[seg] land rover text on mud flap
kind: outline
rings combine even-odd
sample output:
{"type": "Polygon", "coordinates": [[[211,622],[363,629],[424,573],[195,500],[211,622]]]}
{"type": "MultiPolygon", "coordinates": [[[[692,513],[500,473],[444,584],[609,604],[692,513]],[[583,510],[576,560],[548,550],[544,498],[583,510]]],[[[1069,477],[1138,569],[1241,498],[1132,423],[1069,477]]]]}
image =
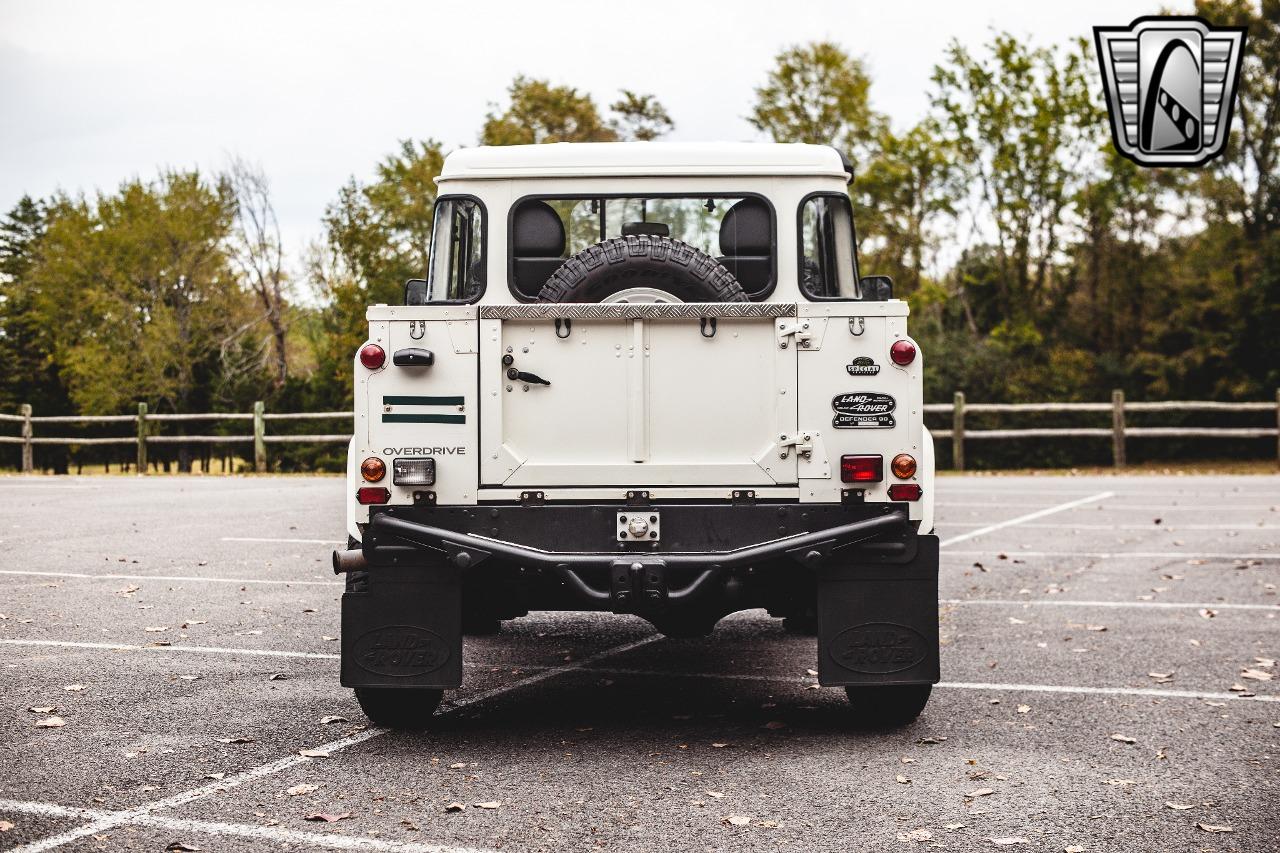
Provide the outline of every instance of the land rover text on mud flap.
{"type": "Polygon", "coordinates": [[[471,148],[452,153],[442,167],[427,278],[407,282],[403,304],[368,309],[369,336],[355,357],[355,426],[347,472],[349,547],[334,554],[334,570],[344,574],[341,675],[373,722],[405,728],[426,725],[444,690],[462,683],[463,633],[489,633],[532,610],[589,610],[638,614],[668,637],[706,636],[730,612],[763,607],[789,632],[816,635],[820,684],[845,687],[860,722],[885,726],[915,719],[939,676],[932,442],[923,424],[922,355],[906,331],[908,308],[884,276],[859,277],[846,160],[832,148],[807,145],[616,143],[471,148]]]}

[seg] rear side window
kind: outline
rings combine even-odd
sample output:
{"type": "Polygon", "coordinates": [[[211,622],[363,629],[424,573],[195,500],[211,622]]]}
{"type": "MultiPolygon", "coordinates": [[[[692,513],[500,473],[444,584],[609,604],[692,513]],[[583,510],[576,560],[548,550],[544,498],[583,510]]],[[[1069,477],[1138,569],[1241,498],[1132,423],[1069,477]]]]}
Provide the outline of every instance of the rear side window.
{"type": "Polygon", "coordinates": [[[802,202],[799,215],[800,264],[799,279],[801,289],[805,296],[814,300],[854,300],[862,298],[857,283],[855,238],[849,197],[843,193],[811,195],[802,202]]]}
{"type": "Polygon", "coordinates": [[[481,296],[485,288],[485,244],[484,209],[478,200],[464,197],[443,197],[437,201],[432,236],[426,302],[473,302],[481,296]]]}

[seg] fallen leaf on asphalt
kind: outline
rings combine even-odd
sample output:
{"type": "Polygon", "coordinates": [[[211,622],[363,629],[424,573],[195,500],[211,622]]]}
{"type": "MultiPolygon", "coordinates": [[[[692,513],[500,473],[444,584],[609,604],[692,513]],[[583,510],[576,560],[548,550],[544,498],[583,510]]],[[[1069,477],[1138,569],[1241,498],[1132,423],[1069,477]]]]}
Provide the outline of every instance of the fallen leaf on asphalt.
{"type": "Polygon", "coordinates": [[[73,692],[79,692],[84,690],[86,686],[82,684],[73,684],[71,685],[67,685],[63,687],[64,691],[73,692]]]}
{"type": "Polygon", "coordinates": [[[15,824],[6,820],[0,820],[0,832],[7,832],[15,828],[15,824]]]}
{"type": "Polygon", "coordinates": [[[199,847],[182,842],[174,842],[165,847],[165,851],[172,853],[194,853],[201,850],[199,847]]]}
{"type": "Polygon", "coordinates": [[[467,766],[466,763],[460,762],[456,762],[458,763],[453,763],[449,765],[449,769],[463,769],[467,766]]]}
{"type": "Polygon", "coordinates": [[[309,821],[326,822],[334,822],[349,818],[352,816],[350,812],[338,814],[317,813],[306,816],[304,819],[309,821]]]}
{"type": "Polygon", "coordinates": [[[997,846],[1007,846],[1025,844],[1030,844],[1029,840],[1019,837],[1004,837],[1000,838],[990,837],[987,839],[993,844],[997,846]]]}
{"type": "Polygon", "coordinates": [[[284,673],[274,673],[269,676],[269,681],[281,680],[285,680],[289,677],[284,673]]]}
{"type": "Polygon", "coordinates": [[[166,632],[170,628],[167,626],[149,626],[144,628],[145,632],[154,633],[166,632]]]}
{"type": "Polygon", "coordinates": [[[334,636],[322,635],[322,641],[337,641],[340,637],[334,636]]]}
{"type": "Polygon", "coordinates": [[[907,777],[901,774],[897,774],[895,778],[899,784],[910,784],[911,780],[907,777]]]}
{"type": "Polygon", "coordinates": [[[29,711],[40,714],[50,714],[55,710],[56,706],[38,706],[36,707],[30,707],[29,711]]]}
{"type": "Polygon", "coordinates": [[[1198,611],[1200,616],[1204,618],[1212,618],[1216,616],[1217,612],[1210,608],[1203,608],[1198,611]]]}
{"type": "Polygon", "coordinates": [[[819,673],[813,669],[806,669],[805,675],[812,677],[816,677],[819,673]]]}
{"type": "Polygon", "coordinates": [[[1241,678],[1260,681],[1269,681],[1273,679],[1272,673],[1257,669],[1244,669],[1241,673],[1241,678]]]}
{"type": "Polygon", "coordinates": [[[320,724],[327,724],[343,722],[348,722],[347,718],[337,715],[330,715],[320,718],[320,724]]]}
{"type": "Polygon", "coordinates": [[[1096,632],[1103,632],[1107,631],[1107,627],[1103,625],[1086,625],[1085,628],[1086,630],[1096,632]]]}
{"type": "Polygon", "coordinates": [[[286,793],[291,796],[296,796],[308,794],[318,790],[318,786],[313,784],[300,784],[287,789],[286,793]]]}
{"type": "Polygon", "coordinates": [[[932,838],[932,833],[926,829],[918,829],[905,833],[898,833],[898,840],[903,842],[914,841],[920,843],[929,842],[932,838]]]}
{"type": "Polygon", "coordinates": [[[730,815],[724,820],[729,824],[735,826],[745,826],[750,824],[751,818],[747,816],[734,815],[730,815]]]}
{"type": "Polygon", "coordinates": [[[963,796],[967,798],[976,798],[990,795],[995,793],[993,789],[987,788],[981,788],[967,793],[963,796]]]}
{"type": "Polygon", "coordinates": [[[726,742],[714,742],[710,745],[714,748],[724,748],[730,745],[726,742]]]}
{"type": "Polygon", "coordinates": [[[300,756],[312,758],[326,758],[330,757],[329,753],[322,749],[305,749],[298,752],[300,756]]]}
{"type": "Polygon", "coordinates": [[[1024,704],[1017,707],[1017,713],[1021,714],[1025,714],[1029,713],[1031,709],[1030,706],[1024,704]]]}
{"type": "Polygon", "coordinates": [[[1136,744],[1136,739],[1122,734],[1114,733],[1109,736],[1112,740],[1128,744],[1136,744]]]}
{"type": "Polygon", "coordinates": [[[219,742],[227,744],[246,744],[255,742],[255,739],[247,736],[237,736],[229,738],[218,738],[219,742]]]}
{"type": "Polygon", "coordinates": [[[35,722],[36,727],[49,728],[56,728],[64,726],[66,724],[64,720],[57,716],[51,716],[35,722]]]}
{"type": "Polygon", "coordinates": [[[1148,676],[1156,680],[1157,683],[1168,683],[1172,681],[1174,673],[1172,671],[1165,673],[1152,671],[1147,673],[1148,676]]]}
{"type": "Polygon", "coordinates": [[[949,830],[954,830],[966,827],[966,824],[957,822],[958,823],[949,823],[945,825],[945,828],[949,830]]]}
{"type": "Polygon", "coordinates": [[[500,804],[500,801],[486,801],[482,802],[478,802],[472,803],[473,807],[490,810],[499,808],[500,804]]]}
{"type": "Polygon", "coordinates": [[[1136,780],[1126,779],[1110,779],[1105,781],[1105,784],[1113,786],[1125,786],[1138,784],[1136,780]]]}
{"type": "Polygon", "coordinates": [[[1195,804],[1181,804],[1169,801],[1165,801],[1164,805],[1171,810],[1189,810],[1195,808],[1195,804]]]}
{"type": "Polygon", "coordinates": [[[1026,620],[1024,620],[1014,617],[1008,617],[1009,624],[1027,624],[1026,620]]]}
{"type": "Polygon", "coordinates": [[[1085,848],[1083,846],[1075,845],[1070,845],[1064,848],[1064,853],[1084,853],[1085,848]]]}
{"type": "Polygon", "coordinates": [[[1273,659],[1259,657],[1255,657],[1256,666],[1266,669],[1274,668],[1277,662],[1273,659]]]}
{"type": "Polygon", "coordinates": [[[787,727],[786,722],[776,721],[770,721],[764,724],[763,728],[771,730],[779,730],[787,727]]]}
{"type": "Polygon", "coordinates": [[[1197,823],[1196,826],[1203,831],[1210,833],[1230,833],[1234,831],[1232,827],[1223,825],[1213,825],[1202,823],[1197,823]]]}
{"type": "Polygon", "coordinates": [[[451,802],[444,807],[444,811],[449,812],[460,812],[465,810],[464,804],[457,802],[451,802]]]}
{"type": "Polygon", "coordinates": [[[1232,692],[1241,693],[1248,691],[1248,688],[1241,684],[1237,683],[1227,689],[1232,692]]]}
{"type": "Polygon", "coordinates": [[[927,736],[918,739],[917,744],[938,744],[948,739],[944,736],[927,736]]]}
{"type": "Polygon", "coordinates": [[[717,799],[722,798],[725,796],[722,792],[708,790],[704,792],[707,794],[707,795],[717,799]]]}
{"type": "Polygon", "coordinates": [[[209,779],[217,781],[221,780],[227,775],[223,772],[217,772],[205,774],[203,778],[209,779]]]}

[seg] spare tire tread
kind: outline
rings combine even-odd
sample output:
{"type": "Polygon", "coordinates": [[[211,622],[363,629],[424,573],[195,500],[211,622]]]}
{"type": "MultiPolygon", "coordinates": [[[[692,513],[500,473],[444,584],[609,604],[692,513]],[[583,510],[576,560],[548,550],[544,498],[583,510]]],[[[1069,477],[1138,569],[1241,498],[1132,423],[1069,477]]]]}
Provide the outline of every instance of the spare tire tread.
{"type": "Polygon", "coordinates": [[[629,235],[609,239],[589,247],[566,260],[548,280],[537,296],[537,301],[545,303],[598,302],[614,293],[634,287],[657,287],[686,302],[747,302],[748,298],[734,275],[714,258],[689,244],[666,237],[646,235],[629,235]]]}

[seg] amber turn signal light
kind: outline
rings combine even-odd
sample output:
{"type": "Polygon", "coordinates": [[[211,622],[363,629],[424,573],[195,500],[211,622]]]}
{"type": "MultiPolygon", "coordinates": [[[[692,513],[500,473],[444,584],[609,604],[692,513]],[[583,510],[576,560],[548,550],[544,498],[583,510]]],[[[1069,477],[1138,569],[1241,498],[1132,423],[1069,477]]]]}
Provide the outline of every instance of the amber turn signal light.
{"type": "Polygon", "coordinates": [[[386,466],[383,460],[377,457],[369,457],[362,462],[360,468],[363,479],[370,482],[379,482],[385,477],[386,471],[386,466]]]}
{"type": "Polygon", "coordinates": [[[891,469],[894,475],[900,479],[909,479],[915,475],[917,468],[916,460],[909,454],[903,453],[895,456],[891,463],[891,469]]]}

